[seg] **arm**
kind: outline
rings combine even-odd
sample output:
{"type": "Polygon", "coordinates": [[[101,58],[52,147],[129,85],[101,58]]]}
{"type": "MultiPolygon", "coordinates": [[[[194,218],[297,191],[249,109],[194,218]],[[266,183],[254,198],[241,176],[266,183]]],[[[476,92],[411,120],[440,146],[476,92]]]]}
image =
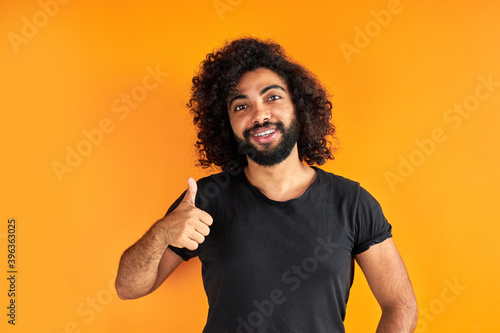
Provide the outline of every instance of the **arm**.
{"type": "Polygon", "coordinates": [[[204,240],[209,233],[209,226],[213,223],[210,215],[194,206],[197,187],[194,179],[188,178],[188,189],[181,203],[169,214],[154,224],[142,238],[124,252],[120,260],[115,286],[118,296],[122,299],[132,299],[141,297],[150,293],[160,286],[164,281],[180,264],[183,260],[167,247],[171,245],[178,247],[184,247],[194,251],[204,240]]]}
{"type": "Polygon", "coordinates": [[[370,287],[382,310],[382,315],[376,333],[404,332],[413,332],[415,328],[418,316],[416,299],[413,290],[406,268],[393,240],[390,238],[382,242],[371,247],[366,251],[355,256],[356,260],[363,271],[370,287]]]}
{"type": "Polygon", "coordinates": [[[183,260],[168,248],[169,243],[166,238],[164,228],[167,221],[159,220],[149,230],[146,234],[133,245],[124,252],[121,258],[115,285],[118,296],[122,299],[132,299],[144,296],[148,294],[158,287],[181,263],[183,260]],[[162,273],[160,277],[160,270],[162,273]]]}

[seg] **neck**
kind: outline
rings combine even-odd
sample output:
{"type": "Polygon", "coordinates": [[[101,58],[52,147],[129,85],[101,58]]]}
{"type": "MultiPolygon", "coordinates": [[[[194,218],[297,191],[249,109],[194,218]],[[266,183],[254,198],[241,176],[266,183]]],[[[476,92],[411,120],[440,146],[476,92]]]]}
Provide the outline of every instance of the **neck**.
{"type": "Polygon", "coordinates": [[[316,175],[316,171],[312,168],[302,163],[299,158],[296,144],[289,157],[280,163],[270,167],[258,165],[248,158],[248,165],[244,170],[247,180],[269,198],[276,201],[285,201],[300,197],[309,186],[314,182],[316,175]]]}

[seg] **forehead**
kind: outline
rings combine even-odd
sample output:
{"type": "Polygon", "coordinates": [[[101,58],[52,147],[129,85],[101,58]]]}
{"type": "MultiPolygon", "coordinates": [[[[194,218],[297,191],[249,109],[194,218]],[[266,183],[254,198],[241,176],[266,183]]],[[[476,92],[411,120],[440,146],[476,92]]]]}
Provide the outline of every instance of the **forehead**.
{"type": "Polygon", "coordinates": [[[259,68],[252,71],[245,72],[239,79],[236,84],[235,89],[240,93],[254,89],[258,90],[270,85],[278,84],[287,90],[287,86],[284,79],[279,75],[273,71],[269,69],[265,68],[259,68]]]}

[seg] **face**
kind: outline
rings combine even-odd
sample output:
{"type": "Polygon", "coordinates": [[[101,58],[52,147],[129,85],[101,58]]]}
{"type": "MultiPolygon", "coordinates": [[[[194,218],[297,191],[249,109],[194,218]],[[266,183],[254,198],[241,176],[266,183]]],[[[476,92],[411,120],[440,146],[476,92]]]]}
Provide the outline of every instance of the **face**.
{"type": "Polygon", "coordinates": [[[247,72],[239,79],[234,92],[230,94],[228,101],[228,111],[231,125],[238,143],[240,153],[246,154],[248,158],[260,165],[271,166],[280,163],[290,155],[297,142],[299,134],[299,128],[295,113],[295,109],[287,86],[283,79],[276,73],[266,68],[260,68],[253,71],[247,72]]]}

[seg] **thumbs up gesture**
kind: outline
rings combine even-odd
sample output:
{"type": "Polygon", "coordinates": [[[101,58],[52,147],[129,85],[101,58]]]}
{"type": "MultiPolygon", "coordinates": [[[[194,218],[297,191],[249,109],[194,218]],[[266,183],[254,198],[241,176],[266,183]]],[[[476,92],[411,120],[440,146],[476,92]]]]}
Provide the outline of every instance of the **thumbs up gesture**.
{"type": "Polygon", "coordinates": [[[168,243],[176,247],[194,250],[198,248],[199,244],[203,243],[210,230],[209,226],[213,223],[212,217],[206,212],[200,209],[195,206],[195,199],[197,191],[197,185],[195,180],[191,177],[187,179],[188,188],[181,203],[169,214],[165,216],[166,234],[168,243]]]}

